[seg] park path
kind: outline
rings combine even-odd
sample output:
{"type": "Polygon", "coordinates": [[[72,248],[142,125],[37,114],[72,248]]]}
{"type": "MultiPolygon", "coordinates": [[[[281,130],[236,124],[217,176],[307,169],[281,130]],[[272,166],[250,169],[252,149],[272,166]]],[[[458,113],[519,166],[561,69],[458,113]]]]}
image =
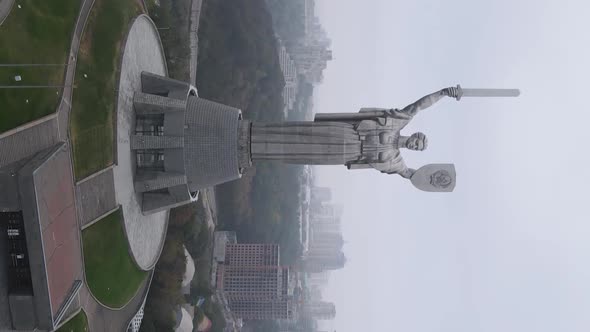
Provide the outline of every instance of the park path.
{"type": "MultiPolygon", "coordinates": [[[[94,0],[80,0],[82,1],[74,32],[73,32],[64,81],[65,87],[62,92],[60,103],[55,113],[0,134],[0,167],[4,166],[37,153],[54,145],[60,141],[69,141],[69,119],[70,115],[77,56],[80,46],[80,42],[86,22],[91,11],[94,0]]],[[[85,282],[80,290],[76,301],[85,311],[88,318],[89,330],[93,332],[108,331],[125,331],[129,322],[134,316],[142,304],[149,288],[151,274],[142,282],[135,297],[120,310],[111,310],[101,305],[92,295],[85,282]]],[[[114,199],[112,192],[112,171],[107,171],[79,183],[76,187],[76,193],[78,197],[76,205],[85,210],[78,217],[80,227],[86,224],[104,210],[112,207],[114,199]],[[110,178],[111,185],[107,185],[104,180],[110,178]]],[[[13,0],[0,0],[0,23],[11,8],[13,0]]]]}
{"type": "Polygon", "coordinates": [[[62,92],[62,96],[57,110],[58,118],[58,124],[59,136],[61,140],[66,141],[69,139],[69,121],[75,72],[78,52],[80,47],[80,41],[88,18],[95,0],[82,0],[82,3],[74,32],[72,37],[68,59],[68,63],[65,75],[64,84],[64,88],[62,92]]]}
{"type": "Polygon", "coordinates": [[[80,304],[87,314],[89,327],[89,332],[98,332],[103,331],[107,332],[116,331],[126,331],[129,323],[141,306],[148,292],[153,272],[150,272],[140,286],[136,296],[124,307],[119,310],[112,310],[104,307],[94,299],[85,283],[79,293],[80,304]]]}
{"type": "MultiPolygon", "coordinates": [[[[64,82],[65,87],[62,92],[62,96],[57,112],[40,119],[24,124],[12,130],[6,132],[0,135],[0,167],[2,167],[19,160],[33,155],[56,144],[58,141],[68,141],[68,129],[71,99],[72,95],[72,84],[74,80],[76,57],[80,44],[80,40],[84,26],[91,10],[94,0],[82,0],[82,4],[80,10],[77,20],[75,29],[73,33],[64,82]]],[[[0,20],[3,20],[2,15],[7,14],[13,2],[9,0],[0,0],[0,20]]]]}
{"type": "Polygon", "coordinates": [[[202,5],[202,0],[192,0],[191,3],[190,28],[189,40],[190,44],[190,64],[189,68],[190,72],[190,84],[196,87],[196,76],[198,56],[198,31],[200,20],[200,16],[202,5]]]}
{"type": "MultiPolygon", "coordinates": [[[[89,330],[93,332],[108,331],[126,331],[128,325],[141,306],[148,292],[153,271],[152,270],[140,286],[136,295],[121,309],[115,310],[105,307],[94,298],[85,281],[79,293],[79,300],[88,317],[89,330]]],[[[76,186],[79,226],[83,227],[116,207],[114,188],[113,169],[110,167],[78,182],[76,186]]],[[[84,28],[92,7],[94,0],[83,0],[75,31],[72,40],[64,83],[66,87],[63,91],[61,101],[57,111],[59,130],[59,138],[63,140],[69,140],[69,127],[71,104],[77,57],[84,28]]]]}
{"type": "MultiPolygon", "coordinates": [[[[141,305],[149,289],[149,280],[152,276],[148,276],[142,283],[136,296],[120,310],[112,310],[104,306],[94,299],[85,281],[78,295],[79,303],[86,313],[88,318],[89,330],[93,332],[108,331],[125,331],[129,322],[134,316],[141,305]]],[[[105,172],[100,172],[79,182],[76,186],[76,190],[79,226],[82,227],[99,216],[106,211],[114,207],[115,203],[113,190],[112,169],[108,168],[105,172]]],[[[57,134],[60,140],[69,141],[69,124],[77,58],[84,29],[95,0],[83,0],[72,38],[65,77],[61,100],[57,110],[57,134]]]]}
{"type": "MultiPolygon", "coordinates": [[[[147,278],[143,281],[137,294],[122,310],[110,310],[98,304],[91,294],[86,286],[81,289],[80,294],[80,301],[87,313],[92,312],[89,318],[90,331],[124,331],[142,304],[148,293],[154,271],[152,270],[147,278]]],[[[196,75],[198,55],[198,38],[197,34],[199,25],[199,19],[203,0],[192,0],[191,6],[190,35],[189,33],[191,51],[190,58],[190,78],[192,86],[196,85],[196,75]]],[[[112,167],[106,170],[79,182],[78,187],[80,193],[84,192],[88,195],[87,200],[90,201],[97,199],[106,198],[105,194],[112,190],[110,186],[105,186],[101,185],[101,189],[96,189],[91,193],[82,187],[92,188],[97,184],[104,181],[98,178],[113,178],[113,172],[112,167]]],[[[215,196],[213,188],[208,188],[204,191],[206,198],[205,203],[209,208],[211,217],[207,218],[210,227],[213,227],[216,219],[216,207],[215,196]]],[[[98,210],[93,212],[85,212],[83,219],[87,222],[92,219],[91,215],[99,214],[98,210]]],[[[106,210],[104,206],[101,211],[106,210]]]]}
{"type": "MultiPolygon", "coordinates": [[[[69,141],[69,125],[77,56],[80,46],[80,42],[86,23],[95,0],[81,0],[82,4],[80,10],[72,37],[64,81],[64,88],[56,113],[23,125],[0,135],[0,167],[27,157],[52,146],[60,141],[69,141]]],[[[150,283],[153,273],[153,269],[142,283],[135,297],[120,310],[112,310],[101,305],[92,295],[85,282],[79,292],[77,301],[87,314],[90,332],[107,331],[125,331],[130,321],[142,304],[149,290],[150,283]]],[[[112,181],[112,169],[108,169],[90,178],[80,181],[76,187],[78,211],[85,209],[78,217],[80,228],[95,219],[98,214],[107,210],[114,204],[108,196],[112,193],[112,187],[103,183],[112,181]],[[90,209],[94,201],[98,206],[90,209]],[[97,189],[94,185],[101,185],[97,189]]],[[[196,85],[196,73],[198,54],[198,38],[197,34],[202,0],[193,0],[191,4],[191,31],[189,36],[191,48],[190,73],[191,84],[196,85]]],[[[13,4],[14,0],[0,0],[0,23],[5,18],[13,4]]],[[[214,194],[210,188],[209,195],[214,201],[214,194]]]]}
{"type": "Polygon", "coordinates": [[[116,197],[113,173],[113,168],[111,166],[88,177],[76,183],[76,194],[78,217],[81,227],[83,228],[117,209],[118,207],[115,197],[116,197]]]}
{"type": "Polygon", "coordinates": [[[22,159],[33,155],[38,152],[51,147],[55,145],[59,140],[57,133],[57,123],[54,114],[40,119],[4,133],[0,137],[0,168],[22,159]]]}

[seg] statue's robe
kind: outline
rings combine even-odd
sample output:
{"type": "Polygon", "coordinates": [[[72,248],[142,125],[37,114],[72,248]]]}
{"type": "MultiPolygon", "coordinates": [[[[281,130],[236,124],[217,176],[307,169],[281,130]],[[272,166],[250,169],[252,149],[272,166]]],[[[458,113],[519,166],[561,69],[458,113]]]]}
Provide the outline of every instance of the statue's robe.
{"type": "Polygon", "coordinates": [[[351,169],[373,168],[385,173],[398,173],[403,175],[408,171],[398,148],[400,132],[412,118],[412,114],[395,109],[363,108],[357,113],[318,113],[313,122],[258,123],[252,124],[251,141],[251,153],[253,161],[262,160],[279,160],[288,163],[318,165],[344,165],[351,169]]]}

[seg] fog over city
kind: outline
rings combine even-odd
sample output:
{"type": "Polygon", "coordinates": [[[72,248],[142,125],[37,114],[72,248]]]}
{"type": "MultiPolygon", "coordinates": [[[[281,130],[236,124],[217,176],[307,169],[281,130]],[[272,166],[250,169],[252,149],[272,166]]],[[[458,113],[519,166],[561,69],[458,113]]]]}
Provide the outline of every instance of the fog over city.
{"type": "Polygon", "coordinates": [[[590,233],[586,142],[590,141],[587,82],[590,72],[590,3],[580,0],[403,0],[56,0],[46,1],[0,0],[0,205],[0,331],[350,332],[365,331],[442,332],[590,332],[590,233]],[[473,89],[520,89],[509,98],[475,97],[473,89]]]}
{"type": "Polygon", "coordinates": [[[317,0],[316,11],[331,40],[334,57],[324,72],[324,82],[316,88],[315,112],[355,112],[362,107],[403,107],[430,92],[456,84],[477,88],[521,88],[520,98],[465,98],[458,102],[449,98],[420,113],[402,133],[424,132],[429,138],[429,148],[422,152],[402,151],[409,168],[435,162],[456,163],[458,184],[453,194],[419,192],[398,175],[385,175],[372,170],[348,170],[342,166],[315,167],[318,184],[333,187],[333,199],[344,206],[343,221],[344,250],[348,261],[343,269],[333,272],[324,298],[337,304],[336,320],[324,323],[324,330],[356,331],[587,331],[590,327],[589,243],[586,205],[589,180],[583,173],[590,160],[582,145],[589,140],[587,107],[585,100],[590,53],[587,16],[589,5],[582,1],[451,1],[317,0]]]}

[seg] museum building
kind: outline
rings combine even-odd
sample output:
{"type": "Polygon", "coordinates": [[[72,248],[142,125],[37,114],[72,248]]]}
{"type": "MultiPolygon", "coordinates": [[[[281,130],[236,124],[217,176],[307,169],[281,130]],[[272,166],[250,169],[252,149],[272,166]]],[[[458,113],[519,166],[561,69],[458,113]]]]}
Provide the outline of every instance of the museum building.
{"type": "Polygon", "coordinates": [[[0,185],[4,193],[0,197],[0,252],[4,253],[0,257],[0,331],[21,330],[54,330],[68,314],[77,309],[78,304],[72,305],[82,285],[82,265],[79,232],[76,216],[72,173],[69,148],[66,143],[60,143],[55,146],[1,169],[0,174],[0,185]]]}

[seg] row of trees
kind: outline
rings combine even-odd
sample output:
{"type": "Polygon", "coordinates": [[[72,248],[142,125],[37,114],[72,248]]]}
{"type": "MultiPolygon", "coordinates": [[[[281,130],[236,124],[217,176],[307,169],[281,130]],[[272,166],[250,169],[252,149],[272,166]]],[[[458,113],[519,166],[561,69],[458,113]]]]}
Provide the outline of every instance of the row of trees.
{"type": "Polygon", "coordinates": [[[187,82],[190,80],[190,41],[189,37],[191,0],[159,0],[159,6],[155,1],[150,0],[148,7],[150,15],[157,27],[161,38],[165,53],[170,77],[187,82]]]}
{"type": "Polygon", "coordinates": [[[293,264],[301,254],[301,246],[299,233],[300,205],[300,178],[303,172],[302,167],[298,165],[280,165],[269,163],[256,165],[256,174],[250,183],[238,181],[220,186],[217,191],[218,203],[224,207],[231,207],[233,202],[243,199],[247,199],[251,210],[244,214],[238,209],[227,208],[221,209],[219,216],[219,228],[225,230],[233,230],[237,232],[239,241],[246,243],[279,243],[281,251],[281,261],[285,264],[293,264]]]}
{"type": "Polygon", "coordinates": [[[196,304],[198,298],[202,297],[207,298],[205,305],[197,309],[194,325],[196,326],[205,314],[211,319],[214,325],[213,331],[220,331],[225,324],[219,307],[209,299],[213,292],[210,286],[210,276],[212,241],[212,231],[206,223],[204,207],[201,201],[171,210],[166,238],[162,253],[155,269],[152,283],[145,307],[145,315],[141,327],[141,331],[172,331],[176,322],[174,314],[179,305],[186,303],[196,304]],[[190,294],[186,296],[182,294],[181,285],[186,266],[186,258],[183,246],[187,249],[195,264],[195,274],[191,284],[190,294]]]}
{"type": "MultiPolygon", "coordinates": [[[[146,301],[144,318],[141,327],[141,331],[172,331],[176,322],[175,312],[180,304],[187,303],[195,304],[199,297],[209,298],[213,291],[209,286],[211,259],[212,231],[206,224],[204,206],[202,202],[198,202],[171,210],[166,238],[161,256],[155,268],[151,287],[146,301]],[[186,297],[182,294],[181,283],[185,272],[186,262],[183,245],[194,260],[196,271],[192,282],[190,295],[186,297]]],[[[190,44],[189,37],[191,0],[160,0],[158,6],[154,0],[149,2],[149,13],[159,30],[166,57],[170,77],[184,81],[190,81],[190,44]]],[[[221,331],[224,326],[224,321],[218,306],[208,299],[201,309],[197,309],[194,326],[206,315],[214,322],[213,331],[221,331]]]]}
{"type": "Polygon", "coordinates": [[[186,260],[183,247],[184,242],[195,236],[195,232],[198,232],[198,225],[196,221],[191,219],[188,211],[194,209],[193,205],[177,209],[171,212],[167,234],[162,253],[155,268],[152,284],[146,301],[145,312],[145,316],[141,326],[141,331],[167,331],[172,330],[175,324],[174,313],[178,305],[185,302],[181,290],[181,283],[186,267],[186,260]]]}
{"type": "Polygon", "coordinates": [[[272,17],[273,26],[276,33],[288,47],[295,44],[305,36],[305,16],[305,0],[266,0],[270,12],[272,17]]]}
{"type": "MultiPolygon", "coordinates": [[[[277,46],[271,16],[264,0],[233,1],[229,0],[208,0],[203,2],[200,21],[197,84],[200,96],[242,109],[245,118],[253,120],[284,121],[282,92],[284,85],[284,79],[279,64],[277,46]]],[[[235,230],[241,242],[277,243],[281,244],[281,259],[287,264],[295,260],[300,254],[299,233],[299,195],[301,167],[272,164],[262,164],[252,168],[242,181],[238,181],[218,187],[220,229],[235,230]]],[[[171,211],[168,233],[162,255],[156,267],[151,289],[146,304],[142,331],[170,331],[174,325],[174,312],[178,305],[186,301],[193,302],[200,296],[208,297],[212,291],[209,287],[209,278],[211,233],[205,224],[200,205],[189,205],[171,211]],[[196,272],[191,288],[190,298],[184,298],[181,293],[180,286],[185,266],[183,243],[195,260],[196,272]]],[[[160,0],[160,6],[150,6],[150,13],[160,30],[167,57],[170,76],[177,79],[188,80],[190,48],[188,42],[190,0],[160,0]]],[[[214,331],[222,329],[223,324],[219,310],[209,299],[195,317],[197,321],[204,313],[214,322],[214,331]]],[[[275,326],[272,322],[258,322],[265,331],[273,331],[275,326]]]]}
{"type": "MultiPolygon", "coordinates": [[[[199,32],[199,54],[197,80],[200,96],[242,109],[245,118],[260,121],[284,121],[282,92],[284,85],[284,78],[279,64],[277,43],[271,15],[264,0],[233,1],[227,0],[209,0],[203,2],[199,32]]],[[[299,242],[299,180],[302,170],[299,166],[286,167],[282,165],[270,164],[259,164],[249,170],[241,180],[216,187],[220,207],[219,220],[221,229],[237,231],[239,242],[280,243],[283,262],[287,263],[294,260],[300,253],[299,242]]]]}
{"type": "MultiPolygon", "coordinates": [[[[288,50],[301,44],[305,37],[305,0],[266,0],[272,18],[274,30],[288,50]]],[[[295,103],[289,111],[288,121],[306,120],[308,108],[313,98],[313,84],[307,81],[305,77],[301,75],[299,77],[298,90],[295,103]]]]}
{"type": "Polygon", "coordinates": [[[282,91],[285,83],[279,63],[276,41],[270,15],[263,0],[234,1],[228,0],[212,0],[203,2],[199,30],[199,50],[197,82],[200,96],[239,108],[243,111],[246,118],[253,120],[264,119],[274,121],[282,120],[282,91]]]}

